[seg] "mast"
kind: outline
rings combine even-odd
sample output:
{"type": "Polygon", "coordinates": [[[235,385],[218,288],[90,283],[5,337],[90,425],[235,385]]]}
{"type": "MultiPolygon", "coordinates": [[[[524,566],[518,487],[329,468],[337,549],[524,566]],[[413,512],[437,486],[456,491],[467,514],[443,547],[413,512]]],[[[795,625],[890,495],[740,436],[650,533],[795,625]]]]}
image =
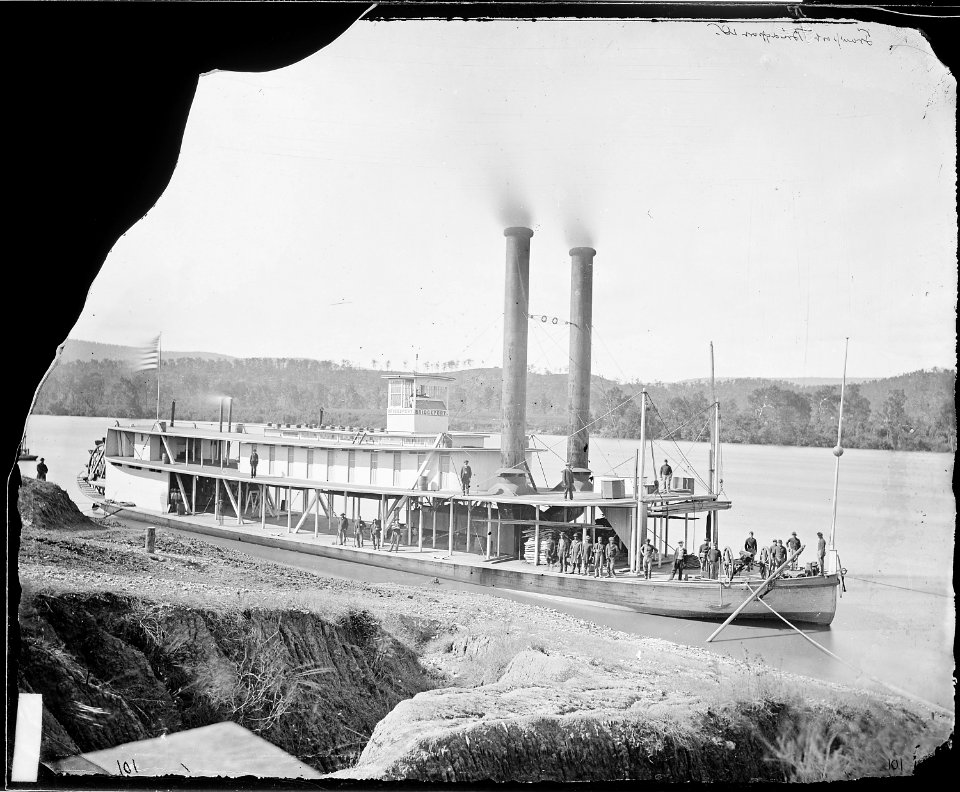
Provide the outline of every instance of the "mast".
{"type": "MultiPolygon", "coordinates": [[[[719,471],[718,456],[720,429],[720,416],[719,403],[716,393],[714,363],[714,351],[713,342],[710,341],[710,359],[711,397],[713,402],[714,414],[710,433],[711,437],[709,481],[711,494],[719,495],[719,471]]],[[[712,531],[711,540],[719,545],[718,518],[719,511],[715,509],[711,513],[712,517],[710,521],[712,531]]]]}
{"type": "Polygon", "coordinates": [[[646,506],[642,498],[642,490],[645,472],[646,416],[646,387],[641,390],[640,410],[641,414],[640,441],[640,448],[637,454],[635,481],[635,494],[637,501],[635,516],[636,529],[634,533],[633,562],[634,571],[640,571],[639,562],[639,553],[641,542],[641,531],[645,532],[647,520],[646,506]]]}
{"type": "Polygon", "coordinates": [[[841,442],[842,434],[842,424],[848,349],[849,343],[849,337],[845,338],[845,346],[844,361],[838,420],[838,425],[837,446],[832,450],[836,459],[833,498],[832,520],[830,534],[830,541],[829,545],[831,550],[835,549],[835,535],[837,512],[837,505],[839,478],[840,458],[843,454],[843,450],[841,442]]]}
{"type": "Polygon", "coordinates": [[[159,423],[160,417],[160,380],[162,359],[161,346],[161,334],[158,334],[157,339],[157,390],[156,413],[156,419],[159,423]]]}
{"type": "Polygon", "coordinates": [[[709,476],[709,487],[711,495],[717,491],[716,483],[718,428],[718,417],[714,370],[714,354],[713,343],[711,340],[710,345],[710,372],[711,398],[714,408],[715,414],[710,426],[709,476]]]}

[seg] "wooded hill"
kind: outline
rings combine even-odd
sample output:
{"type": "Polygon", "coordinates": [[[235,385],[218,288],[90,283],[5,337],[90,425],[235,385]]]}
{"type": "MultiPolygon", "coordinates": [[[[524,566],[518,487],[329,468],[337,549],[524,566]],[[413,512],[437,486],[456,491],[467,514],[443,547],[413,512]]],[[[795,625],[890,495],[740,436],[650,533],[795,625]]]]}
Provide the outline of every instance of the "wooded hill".
{"type": "MultiPolygon", "coordinates": [[[[208,359],[179,357],[163,361],[161,381],[161,412],[168,415],[171,399],[177,401],[177,417],[187,420],[217,420],[221,396],[233,397],[233,420],[250,422],[319,423],[383,427],[386,413],[386,371],[356,367],[350,363],[301,359],[253,358],[208,359]]],[[[956,451],[955,370],[936,369],[846,385],[843,446],[854,448],[956,451]]],[[[781,380],[751,378],[718,380],[724,442],[791,445],[834,446],[840,385],[797,385],[781,380]]],[[[673,433],[678,440],[706,439],[711,400],[709,383],[697,380],[680,383],[619,383],[595,375],[592,382],[593,433],[601,436],[638,437],[640,427],[639,392],[645,385],[652,403],[647,432],[655,439],[673,433]]],[[[40,391],[34,412],[43,414],[148,418],[156,414],[156,372],[134,373],[129,363],[119,359],[74,360],[58,364],[40,391]]],[[[501,372],[499,368],[469,368],[446,373],[456,378],[449,403],[451,430],[499,431],[501,372]]],[[[528,429],[543,434],[566,434],[567,374],[528,374],[528,429]]]]}

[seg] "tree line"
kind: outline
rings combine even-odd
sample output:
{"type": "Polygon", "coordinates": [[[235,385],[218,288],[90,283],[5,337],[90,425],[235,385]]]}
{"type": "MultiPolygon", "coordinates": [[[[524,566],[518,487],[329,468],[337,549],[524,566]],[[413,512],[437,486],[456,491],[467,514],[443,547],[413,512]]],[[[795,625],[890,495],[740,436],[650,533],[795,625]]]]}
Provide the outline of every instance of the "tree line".
{"type": "MultiPolygon", "coordinates": [[[[386,371],[359,368],[348,362],[277,358],[204,359],[180,358],[162,362],[160,404],[162,416],[169,414],[171,400],[176,400],[176,416],[185,420],[216,421],[225,396],[231,398],[233,421],[383,427],[386,419],[386,371]]],[[[853,448],[956,451],[955,370],[936,369],[848,385],[844,395],[843,446],[853,448]]],[[[724,442],[831,447],[836,443],[840,385],[805,386],[767,379],[731,379],[717,382],[724,442]]],[[[639,438],[641,387],[649,393],[648,437],[693,441],[708,438],[712,404],[707,383],[618,383],[595,375],[592,382],[592,435],[639,438]]],[[[127,419],[150,418],[156,414],[157,372],[134,373],[126,363],[116,360],[61,361],[40,389],[34,411],[43,414],[117,417],[127,419]]],[[[455,371],[448,404],[451,430],[500,431],[501,372],[499,367],[455,371]]],[[[567,433],[567,375],[528,373],[528,429],[534,432],[559,435],[567,433]]]]}

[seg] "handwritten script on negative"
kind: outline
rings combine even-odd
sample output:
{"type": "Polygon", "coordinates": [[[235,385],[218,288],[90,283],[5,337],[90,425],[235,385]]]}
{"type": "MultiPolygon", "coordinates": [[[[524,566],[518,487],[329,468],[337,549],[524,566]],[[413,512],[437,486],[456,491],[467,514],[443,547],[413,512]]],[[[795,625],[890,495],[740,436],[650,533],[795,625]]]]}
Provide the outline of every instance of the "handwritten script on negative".
{"type": "Polygon", "coordinates": [[[825,44],[840,47],[850,45],[873,46],[869,30],[862,28],[852,28],[842,27],[828,32],[822,28],[818,31],[801,25],[791,26],[782,26],[776,29],[756,28],[752,26],[738,26],[720,22],[710,22],[707,26],[714,30],[715,35],[726,37],[735,37],[745,39],[758,39],[768,44],[775,41],[781,41],[808,44],[825,44]]]}

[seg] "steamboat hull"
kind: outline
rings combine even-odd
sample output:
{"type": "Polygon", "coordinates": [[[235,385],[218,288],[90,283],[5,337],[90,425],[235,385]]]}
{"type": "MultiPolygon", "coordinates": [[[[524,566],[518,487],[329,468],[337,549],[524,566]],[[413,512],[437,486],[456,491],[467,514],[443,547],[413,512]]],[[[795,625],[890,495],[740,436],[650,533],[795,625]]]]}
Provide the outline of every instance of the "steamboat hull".
{"type": "MultiPolygon", "coordinates": [[[[397,553],[363,550],[345,546],[319,544],[227,526],[193,521],[189,518],[166,516],[131,508],[117,508],[111,512],[117,516],[183,530],[374,567],[395,570],[494,588],[584,600],[623,607],[640,613],[686,619],[725,620],[752,592],[743,581],[722,585],[717,581],[695,580],[685,582],[645,580],[631,576],[604,578],[537,571],[531,564],[529,569],[509,569],[478,557],[446,558],[438,550],[410,550],[397,553]]],[[[832,575],[777,579],[762,599],[787,620],[811,624],[830,625],[836,612],[838,576],[832,575]]],[[[761,602],[753,601],[741,613],[740,618],[754,620],[779,620],[777,616],[761,602]]],[[[754,580],[748,584],[755,589],[761,582],[754,580]]]]}

